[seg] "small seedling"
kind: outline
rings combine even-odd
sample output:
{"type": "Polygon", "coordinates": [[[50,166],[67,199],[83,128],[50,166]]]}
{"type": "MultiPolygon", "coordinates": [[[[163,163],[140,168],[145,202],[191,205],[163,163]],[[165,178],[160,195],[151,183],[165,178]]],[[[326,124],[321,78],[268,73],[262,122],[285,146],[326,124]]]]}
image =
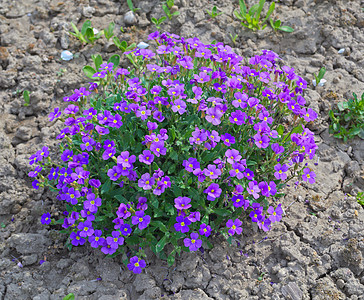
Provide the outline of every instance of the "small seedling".
{"type": "MultiPolygon", "coordinates": [[[[83,69],[84,72],[87,77],[94,80],[95,79],[93,76],[99,69],[101,65],[103,62],[101,55],[97,54],[99,55],[91,55],[91,57],[94,63],[95,67],[95,68],[92,67],[88,65],[84,66],[83,69]]],[[[111,56],[107,63],[113,63],[113,69],[117,68],[119,65],[120,61],[120,57],[118,54],[114,54],[116,55],[111,56]]]]}
{"type": "Polygon", "coordinates": [[[353,138],[357,136],[364,140],[364,93],[362,94],[361,99],[358,99],[357,95],[353,92],[354,99],[351,99],[348,101],[341,102],[337,104],[337,109],[330,110],[329,115],[331,122],[329,129],[329,132],[337,138],[342,138],[345,142],[349,139],[353,138]]]}
{"type": "Polygon", "coordinates": [[[214,6],[211,11],[211,12],[207,10],[206,11],[210,16],[212,19],[213,19],[218,16],[222,14],[223,14],[223,12],[219,12],[218,14],[217,9],[217,8],[218,7],[214,6]]]}
{"type": "Polygon", "coordinates": [[[152,16],[151,20],[153,24],[154,23],[155,24],[157,29],[160,30],[161,28],[161,26],[160,25],[168,18],[164,16],[159,19],[153,18],[152,16]]]}
{"type": "Polygon", "coordinates": [[[176,12],[171,13],[170,9],[174,6],[174,0],[167,0],[165,4],[162,5],[162,7],[166,15],[169,19],[170,20],[175,16],[177,16],[181,13],[178,11],[174,11],[176,12]]]}
{"type": "Polygon", "coordinates": [[[324,76],[326,72],[326,68],[322,67],[319,72],[318,75],[314,74],[315,80],[314,82],[317,83],[313,85],[317,86],[323,86],[324,82],[322,82],[324,76]]]}
{"type": "Polygon", "coordinates": [[[23,95],[24,101],[24,103],[25,101],[24,106],[29,106],[30,104],[30,92],[28,90],[24,90],[23,95]]]}
{"type": "Polygon", "coordinates": [[[134,13],[139,10],[141,9],[139,8],[134,8],[134,6],[131,0],[127,0],[127,3],[130,10],[131,11],[134,13]]]}
{"type": "Polygon", "coordinates": [[[109,40],[114,34],[113,32],[115,27],[115,23],[113,22],[111,22],[108,27],[108,28],[104,30],[104,34],[107,40],[109,40]]]}
{"type": "Polygon", "coordinates": [[[234,45],[236,45],[236,41],[238,36],[236,33],[234,37],[230,32],[230,37],[234,45]]]}
{"type": "Polygon", "coordinates": [[[258,4],[253,5],[248,11],[244,0],[239,0],[240,11],[234,11],[234,15],[241,21],[241,25],[250,29],[254,31],[263,29],[267,26],[266,22],[269,18],[275,8],[275,4],[276,3],[272,2],[268,10],[266,17],[261,22],[260,19],[261,14],[264,4],[265,4],[265,0],[260,0],[258,4]]]}
{"type": "Polygon", "coordinates": [[[274,31],[276,32],[278,30],[285,32],[286,32],[290,33],[294,31],[295,30],[291,27],[287,26],[281,26],[281,20],[278,20],[274,21],[271,19],[269,19],[270,24],[274,31]]]}
{"type": "Polygon", "coordinates": [[[72,293],[67,294],[69,295],[64,296],[62,300],[75,300],[75,295],[72,293]]]}
{"type": "Polygon", "coordinates": [[[358,203],[364,207],[364,192],[358,192],[356,196],[356,199],[358,203]]]}
{"type": "MultiPolygon", "coordinates": [[[[113,39],[114,43],[123,53],[126,52],[130,51],[136,48],[136,43],[132,43],[129,47],[126,41],[120,41],[119,38],[115,37],[113,39]]],[[[131,54],[126,54],[126,56],[132,64],[136,67],[138,67],[135,62],[131,54]]]]}
{"type": "Polygon", "coordinates": [[[62,68],[57,72],[56,73],[57,77],[62,77],[67,71],[67,69],[62,68]]]}
{"type": "Polygon", "coordinates": [[[80,32],[77,28],[76,25],[74,25],[71,21],[71,25],[74,31],[75,32],[69,32],[69,33],[77,38],[83,43],[90,44],[88,43],[94,44],[94,42],[100,38],[104,32],[103,30],[99,32],[95,35],[94,30],[94,29],[91,24],[91,20],[86,20],[83,25],[80,32]]]}
{"type": "Polygon", "coordinates": [[[262,272],[258,278],[258,281],[262,281],[264,277],[265,273],[266,272],[262,272]]]}

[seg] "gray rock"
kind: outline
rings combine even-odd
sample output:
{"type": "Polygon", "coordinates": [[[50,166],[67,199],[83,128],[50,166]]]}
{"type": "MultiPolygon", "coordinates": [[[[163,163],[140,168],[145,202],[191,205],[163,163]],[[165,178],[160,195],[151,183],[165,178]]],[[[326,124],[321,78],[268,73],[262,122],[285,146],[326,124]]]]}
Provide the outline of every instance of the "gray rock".
{"type": "Polygon", "coordinates": [[[82,15],[87,18],[91,18],[94,13],[95,13],[96,9],[94,7],[86,6],[82,8],[82,15]]]}
{"type": "Polygon", "coordinates": [[[16,249],[16,251],[22,254],[33,254],[35,253],[40,254],[45,251],[48,245],[50,245],[50,240],[43,235],[45,234],[25,233],[16,233],[11,236],[7,241],[8,245],[16,249]]]}
{"type": "Polygon", "coordinates": [[[287,285],[283,286],[281,290],[283,295],[287,298],[289,299],[296,300],[301,300],[303,295],[301,290],[300,289],[297,285],[297,284],[293,282],[289,282],[287,285]]]}
{"type": "Polygon", "coordinates": [[[127,12],[124,16],[124,23],[127,25],[131,26],[136,24],[137,23],[137,19],[135,15],[132,11],[127,12]]]}

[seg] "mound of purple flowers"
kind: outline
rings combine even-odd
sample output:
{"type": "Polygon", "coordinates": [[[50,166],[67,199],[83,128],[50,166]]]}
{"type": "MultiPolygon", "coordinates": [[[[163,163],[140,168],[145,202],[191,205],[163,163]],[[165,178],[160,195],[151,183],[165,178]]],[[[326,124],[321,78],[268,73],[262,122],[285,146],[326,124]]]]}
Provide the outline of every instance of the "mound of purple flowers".
{"type": "MultiPolygon", "coordinates": [[[[247,224],[241,221],[246,217],[265,232],[282,219],[283,210],[278,200],[280,191],[288,180],[299,177],[304,182],[315,183],[315,174],[305,161],[313,159],[317,147],[312,133],[305,125],[318,117],[313,110],[305,106],[306,102],[302,95],[307,83],[287,66],[280,67],[278,54],[267,50],[247,61],[222,43],[204,44],[196,38],[186,39],[173,34],[155,32],[148,37],[156,45],[156,50],[138,49],[126,53],[134,58],[140,69],[133,71],[121,68],[110,62],[97,66],[94,77],[96,81],[87,88],[76,89],[73,95],[63,98],[68,105],[62,112],[58,107],[50,115],[50,122],[60,118],[65,125],[57,137],[60,142],[59,162],[51,162],[47,146],[30,157],[30,164],[37,166],[28,175],[33,178],[33,188],[51,186],[58,191],[57,199],[66,203],[64,217],[56,222],[69,232],[69,245],[78,246],[87,243],[109,255],[124,254],[124,258],[136,254],[125,262],[129,270],[139,274],[146,265],[143,248],[149,247],[162,258],[167,258],[169,264],[174,264],[175,255],[182,251],[195,251],[202,247],[212,233],[221,232],[230,240],[235,235],[240,235],[247,224]],[[166,253],[165,247],[168,243],[173,247],[166,253]]],[[[55,224],[48,212],[41,219],[42,224],[55,224]]]]}

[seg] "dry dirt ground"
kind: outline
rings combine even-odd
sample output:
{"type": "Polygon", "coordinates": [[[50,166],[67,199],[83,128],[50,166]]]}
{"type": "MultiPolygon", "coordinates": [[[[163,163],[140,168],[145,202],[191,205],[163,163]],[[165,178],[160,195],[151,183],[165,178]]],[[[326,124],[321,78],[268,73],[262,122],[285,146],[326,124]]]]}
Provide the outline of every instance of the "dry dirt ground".
{"type": "Polygon", "coordinates": [[[126,1],[94,0],[73,1],[65,0],[0,0],[0,278],[0,299],[60,299],[71,292],[79,299],[318,299],[364,299],[364,211],[354,198],[347,195],[364,189],[364,142],[358,138],[345,144],[328,134],[328,112],[336,102],[349,99],[354,91],[360,96],[364,91],[364,0],[282,0],[277,2],[275,15],[295,29],[294,33],[274,33],[270,27],[255,33],[244,29],[233,16],[233,10],[237,8],[238,1],[175,0],[181,15],[162,24],[162,30],[188,37],[196,36],[206,43],[215,40],[231,45],[237,53],[249,57],[263,49],[269,49],[278,53],[287,65],[295,68],[295,72],[310,82],[321,67],[326,67],[326,84],[322,87],[309,86],[304,97],[319,114],[319,120],[312,126],[319,148],[317,154],[319,161],[313,168],[317,174],[317,183],[311,186],[286,187],[285,216],[268,234],[247,229],[237,245],[230,247],[222,239],[214,238],[215,248],[204,253],[183,254],[172,267],[149,254],[148,265],[142,274],[134,275],[123,266],[119,257],[108,259],[100,251],[85,247],[76,247],[70,252],[63,248],[65,237],[40,224],[40,216],[49,210],[57,217],[57,205],[55,195],[45,190],[33,190],[27,174],[30,170],[27,159],[43,145],[53,146],[62,124],[49,122],[47,116],[56,106],[63,106],[62,97],[72,94],[73,89],[86,86],[87,81],[82,72],[82,66],[91,63],[91,54],[100,53],[106,58],[117,52],[115,47],[103,38],[94,45],[83,46],[67,34],[73,21],[80,28],[86,19],[90,19],[94,27],[101,30],[113,20],[117,25],[115,31],[121,40],[140,42],[147,42],[147,35],[156,30],[150,20],[164,15],[160,1],[133,1],[135,7],[139,7],[137,22],[132,28],[124,25],[124,14],[129,10],[126,1]],[[224,14],[212,20],[207,13],[215,4],[224,14]],[[31,90],[30,107],[23,106],[22,90],[31,90]],[[66,49],[74,53],[72,61],[61,61],[61,52],[66,49]],[[230,34],[237,37],[235,45],[231,40],[230,34]],[[125,27],[125,34],[119,30],[120,26],[125,27]]]}

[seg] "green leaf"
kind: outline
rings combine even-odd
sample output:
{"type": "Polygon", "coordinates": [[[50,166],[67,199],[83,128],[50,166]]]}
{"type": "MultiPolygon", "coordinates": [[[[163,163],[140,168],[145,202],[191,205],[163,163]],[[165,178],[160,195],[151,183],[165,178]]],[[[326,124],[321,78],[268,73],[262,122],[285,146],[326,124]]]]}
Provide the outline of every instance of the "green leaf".
{"type": "Polygon", "coordinates": [[[230,212],[225,209],[224,209],[217,208],[213,210],[213,212],[220,216],[224,216],[223,217],[230,215],[230,212]]]}
{"type": "MultiPolygon", "coordinates": [[[[326,68],[322,67],[319,72],[318,75],[318,77],[320,80],[323,79],[324,75],[326,72],[326,68]]],[[[288,27],[287,25],[286,27],[288,27]]],[[[293,32],[293,29],[292,30],[293,32]]]]}
{"type": "Polygon", "coordinates": [[[167,259],[168,265],[170,267],[174,264],[175,260],[175,255],[176,251],[174,249],[169,255],[167,259]]]}
{"type": "Polygon", "coordinates": [[[279,124],[277,128],[277,131],[280,136],[282,136],[284,132],[284,126],[281,124],[279,124]]]}
{"type": "Polygon", "coordinates": [[[163,232],[166,233],[168,232],[168,230],[164,223],[163,223],[160,221],[153,221],[149,224],[152,226],[155,226],[156,227],[163,232]]]}
{"type": "Polygon", "coordinates": [[[110,190],[111,186],[111,181],[109,178],[102,186],[100,192],[102,193],[100,194],[104,194],[106,193],[110,190]]]}
{"type": "Polygon", "coordinates": [[[75,299],[75,295],[72,293],[67,294],[69,295],[64,296],[62,300],[74,300],[75,299]]]}
{"type": "Polygon", "coordinates": [[[288,26],[281,26],[279,27],[278,28],[278,29],[284,32],[286,32],[290,33],[294,31],[294,29],[288,26]]]}
{"type": "Polygon", "coordinates": [[[167,242],[168,237],[166,234],[164,237],[160,239],[156,246],[156,251],[157,253],[162,251],[164,248],[167,242]]]}
{"type": "Polygon", "coordinates": [[[259,5],[257,9],[257,10],[256,14],[255,19],[257,22],[258,24],[260,17],[260,15],[262,11],[263,7],[265,3],[265,0],[260,0],[259,5]]]}
{"type": "Polygon", "coordinates": [[[96,79],[92,77],[96,72],[96,70],[90,66],[86,65],[88,66],[85,66],[83,67],[83,71],[87,77],[91,79],[96,79]]]}
{"type": "Polygon", "coordinates": [[[28,90],[24,90],[23,93],[24,102],[25,102],[24,106],[29,106],[30,102],[30,92],[28,90]]]}
{"type": "Polygon", "coordinates": [[[91,55],[91,57],[94,62],[96,69],[97,70],[99,70],[100,67],[103,62],[103,60],[100,54],[96,55],[91,55]]]}
{"type": "Polygon", "coordinates": [[[125,204],[129,202],[123,195],[119,194],[115,195],[114,198],[117,198],[115,199],[119,200],[120,203],[124,203],[125,204]]]}
{"type": "Polygon", "coordinates": [[[246,15],[247,11],[247,10],[244,0],[239,0],[239,3],[240,11],[242,15],[246,15]]]}
{"type": "Polygon", "coordinates": [[[115,23],[113,22],[111,22],[106,30],[104,30],[105,37],[107,38],[108,41],[113,35],[113,32],[115,27],[115,23]]]}
{"type": "Polygon", "coordinates": [[[117,68],[119,66],[120,60],[120,56],[118,54],[114,54],[116,55],[111,56],[109,60],[108,59],[108,63],[112,63],[114,64],[113,69],[117,68]]]}
{"type": "MultiPolygon", "coordinates": [[[[272,2],[268,10],[267,14],[262,23],[265,23],[273,12],[275,8],[275,2],[272,2]]],[[[279,19],[278,22],[279,20],[279,26],[281,22],[279,19]]]]}
{"type": "Polygon", "coordinates": [[[90,20],[86,20],[83,25],[81,29],[81,34],[85,36],[88,29],[90,28],[92,31],[92,27],[91,22],[90,20]]]}

